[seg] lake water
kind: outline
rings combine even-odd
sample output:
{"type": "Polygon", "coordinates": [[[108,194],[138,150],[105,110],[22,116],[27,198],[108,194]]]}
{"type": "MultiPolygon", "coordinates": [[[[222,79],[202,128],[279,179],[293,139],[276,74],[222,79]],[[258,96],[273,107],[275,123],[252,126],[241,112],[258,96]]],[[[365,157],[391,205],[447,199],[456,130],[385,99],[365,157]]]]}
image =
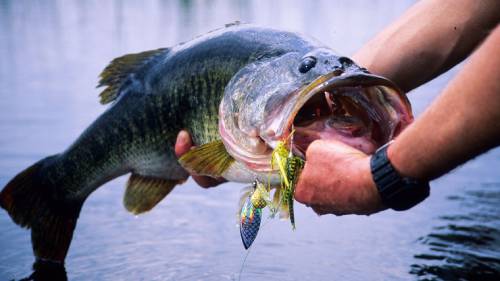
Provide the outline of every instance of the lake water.
{"type": "MultiPolygon", "coordinates": [[[[296,206],[297,229],[293,232],[288,222],[274,220],[265,222],[240,274],[243,261],[247,253],[242,246],[235,216],[241,185],[227,184],[208,190],[200,189],[191,181],[177,188],[151,212],[138,217],[131,216],[122,206],[125,178],[119,178],[98,189],[84,205],[66,262],[67,277],[71,280],[500,280],[500,150],[496,149],[468,163],[446,176],[432,183],[431,197],[413,209],[402,213],[387,211],[371,216],[318,216],[303,206],[296,206]]],[[[97,75],[110,60],[123,54],[173,45],[237,20],[301,32],[316,37],[342,54],[350,55],[372,36],[411,5],[413,1],[95,1],[0,1],[0,188],[17,173],[39,159],[65,149],[106,107],[98,104],[97,75]]],[[[0,210],[0,280],[20,279],[30,275],[33,261],[29,232],[13,224],[6,212],[0,210]]],[[[460,66],[409,94],[418,116],[458,70],[460,66]]]]}

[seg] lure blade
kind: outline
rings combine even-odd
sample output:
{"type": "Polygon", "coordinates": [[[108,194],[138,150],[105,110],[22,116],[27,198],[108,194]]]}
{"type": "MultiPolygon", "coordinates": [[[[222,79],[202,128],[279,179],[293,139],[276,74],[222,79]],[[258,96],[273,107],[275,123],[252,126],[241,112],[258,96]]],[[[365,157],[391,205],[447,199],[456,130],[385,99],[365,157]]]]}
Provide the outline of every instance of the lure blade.
{"type": "Polygon", "coordinates": [[[243,206],[241,210],[240,219],[240,233],[243,244],[246,250],[250,247],[254,241],[256,237],[260,227],[262,213],[262,209],[254,208],[254,207],[249,196],[243,206]]]}

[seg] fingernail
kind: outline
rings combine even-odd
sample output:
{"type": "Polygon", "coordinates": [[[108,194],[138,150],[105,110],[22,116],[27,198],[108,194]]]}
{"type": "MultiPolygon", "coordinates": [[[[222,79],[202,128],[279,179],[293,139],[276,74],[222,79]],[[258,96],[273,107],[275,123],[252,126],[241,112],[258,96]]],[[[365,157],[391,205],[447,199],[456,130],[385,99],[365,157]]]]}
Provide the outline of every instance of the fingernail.
{"type": "Polygon", "coordinates": [[[176,141],[176,143],[184,145],[184,144],[188,143],[189,139],[188,141],[189,136],[187,132],[183,130],[181,130],[178,134],[176,141]]]}

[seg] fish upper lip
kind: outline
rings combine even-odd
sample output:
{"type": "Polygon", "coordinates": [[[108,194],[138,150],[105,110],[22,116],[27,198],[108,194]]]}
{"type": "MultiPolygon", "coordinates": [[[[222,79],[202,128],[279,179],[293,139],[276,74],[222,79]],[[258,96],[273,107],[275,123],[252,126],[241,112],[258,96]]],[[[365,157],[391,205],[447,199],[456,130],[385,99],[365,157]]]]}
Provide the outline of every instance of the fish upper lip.
{"type": "Polygon", "coordinates": [[[298,93],[299,96],[298,101],[295,105],[289,121],[293,122],[300,109],[304,106],[305,103],[317,93],[333,87],[360,86],[387,86],[396,90],[403,99],[407,107],[410,109],[411,105],[406,97],[399,88],[398,86],[391,81],[384,77],[365,72],[349,74],[343,73],[337,76],[335,72],[332,72],[319,77],[310,83],[298,93]]]}

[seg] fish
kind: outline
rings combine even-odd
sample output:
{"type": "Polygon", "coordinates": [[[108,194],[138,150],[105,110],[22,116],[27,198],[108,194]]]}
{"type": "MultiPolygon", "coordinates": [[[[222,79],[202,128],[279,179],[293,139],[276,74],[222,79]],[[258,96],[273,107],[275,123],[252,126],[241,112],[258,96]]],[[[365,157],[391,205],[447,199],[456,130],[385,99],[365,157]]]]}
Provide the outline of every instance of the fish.
{"type": "Polygon", "coordinates": [[[0,192],[0,205],[10,216],[14,223],[31,230],[32,249],[38,260],[65,262],[79,214],[85,201],[94,191],[105,183],[123,175],[130,174],[126,186],[123,202],[126,209],[133,214],[141,214],[152,209],[170,193],[174,187],[186,181],[190,173],[223,178],[233,182],[251,183],[257,180],[276,188],[281,182],[280,172],[271,166],[272,150],[289,136],[294,126],[294,145],[290,148],[294,155],[303,159],[308,145],[316,139],[337,139],[369,153],[395,136],[413,120],[409,101],[394,83],[387,79],[370,73],[347,57],[339,55],[315,39],[297,33],[246,24],[232,24],[175,46],[121,56],[111,61],[101,73],[98,87],[103,87],[99,101],[108,108],[90,124],[66,150],[40,160],[13,177],[0,192]],[[177,160],[173,149],[177,134],[181,129],[189,130],[196,147],[177,160]]]}

